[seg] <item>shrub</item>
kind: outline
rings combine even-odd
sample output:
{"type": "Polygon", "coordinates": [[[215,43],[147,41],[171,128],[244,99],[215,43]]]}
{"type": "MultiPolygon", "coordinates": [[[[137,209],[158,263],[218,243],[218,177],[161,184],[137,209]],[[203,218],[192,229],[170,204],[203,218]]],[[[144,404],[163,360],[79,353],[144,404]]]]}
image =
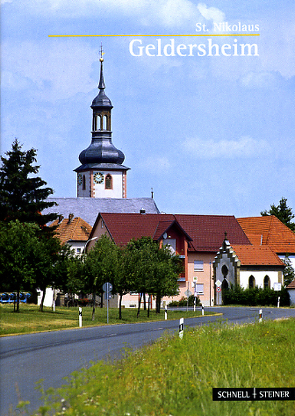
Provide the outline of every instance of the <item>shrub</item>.
{"type": "MultiPolygon", "coordinates": [[[[188,306],[194,306],[194,295],[191,295],[188,299],[187,297],[183,297],[178,301],[171,301],[173,302],[169,303],[169,306],[174,307],[183,307],[187,306],[187,300],[188,302],[188,306]]],[[[196,306],[201,306],[201,303],[199,297],[197,297],[196,300],[196,306]]]]}
{"type": "Polygon", "coordinates": [[[290,306],[290,301],[288,291],[284,288],[280,291],[274,291],[274,289],[266,288],[257,288],[259,287],[245,289],[238,286],[232,287],[227,290],[223,291],[223,304],[225,305],[234,304],[248,306],[277,306],[278,297],[280,297],[280,306],[290,306]]]}

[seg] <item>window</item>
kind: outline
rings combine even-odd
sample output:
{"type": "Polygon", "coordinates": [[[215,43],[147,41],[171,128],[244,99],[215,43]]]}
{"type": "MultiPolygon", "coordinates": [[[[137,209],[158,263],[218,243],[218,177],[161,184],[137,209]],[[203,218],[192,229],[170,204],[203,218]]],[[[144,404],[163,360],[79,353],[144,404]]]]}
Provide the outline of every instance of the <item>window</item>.
{"type": "Polygon", "coordinates": [[[203,260],[195,260],[194,263],[194,271],[203,271],[203,260]]]}
{"type": "Polygon", "coordinates": [[[86,180],[85,175],[83,175],[82,182],[82,190],[86,190],[86,180]]]}
{"type": "Polygon", "coordinates": [[[77,248],[77,252],[76,250],[77,254],[81,254],[81,248],[77,248]]]}
{"type": "Polygon", "coordinates": [[[103,130],[107,130],[108,129],[107,126],[108,119],[107,115],[104,115],[103,118],[103,130]]]}
{"type": "Polygon", "coordinates": [[[270,286],[270,279],[268,275],[267,274],[264,278],[264,285],[263,283],[264,289],[271,287],[270,286]]]}
{"type": "Polygon", "coordinates": [[[255,286],[255,279],[253,275],[252,274],[249,278],[249,288],[254,288],[255,286]]]}
{"type": "Polygon", "coordinates": [[[109,174],[107,174],[105,178],[105,189],[111,189],[113,188],[112,183],[112,176],[109,174]]]}
{"type": "Polygon", "coordinates": [[[197,283],[196,286],[196,291],[197,295],[203,295],[204,293],[204,284],[202,283],[197,283]]]}
{"type": "Polygon", "coordinates": [[[93,119],[93,131],[97,131],[101,130],[101,116],[99,115],[95,115],[93,119]]]}
{"type": "Polygon", "coordinates": [[[223,265],[221,270],[224,277],[225,279],[228,273],[228,269],[226,265],[223,265]]]}

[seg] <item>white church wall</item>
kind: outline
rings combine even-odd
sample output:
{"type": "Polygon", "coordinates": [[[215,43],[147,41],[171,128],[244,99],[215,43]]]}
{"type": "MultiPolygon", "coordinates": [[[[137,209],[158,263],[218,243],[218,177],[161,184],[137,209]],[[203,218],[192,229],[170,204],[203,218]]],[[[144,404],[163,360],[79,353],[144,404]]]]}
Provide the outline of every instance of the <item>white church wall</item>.
{"type": "Polygon", "coordinates": [[[252,271],[246,270],[248,271],[241,270],[240,273],[240,286],[245,289],[249,288],[249,277],[252,276],[255,278],[255,286],[262,288],[264,287],[264,280],[265,276],[268,276],[270,280],[270,286],[269,286],[272,290],[274,287],[274,283],[278,283],[279,281],[279,273],[281,272],[275,271],[260,271],[250,270],[252,271]]]}

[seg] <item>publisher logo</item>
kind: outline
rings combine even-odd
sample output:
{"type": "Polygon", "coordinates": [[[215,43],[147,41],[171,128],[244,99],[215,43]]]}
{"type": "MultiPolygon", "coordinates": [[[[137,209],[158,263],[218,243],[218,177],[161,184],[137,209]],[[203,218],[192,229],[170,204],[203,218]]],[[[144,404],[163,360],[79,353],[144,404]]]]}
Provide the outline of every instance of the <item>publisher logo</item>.
{"type": "Polygon", "coordinates": [[[295,400],[295,388],[213,388],[213,401],[262,401],[291,400],[295,400]]]}

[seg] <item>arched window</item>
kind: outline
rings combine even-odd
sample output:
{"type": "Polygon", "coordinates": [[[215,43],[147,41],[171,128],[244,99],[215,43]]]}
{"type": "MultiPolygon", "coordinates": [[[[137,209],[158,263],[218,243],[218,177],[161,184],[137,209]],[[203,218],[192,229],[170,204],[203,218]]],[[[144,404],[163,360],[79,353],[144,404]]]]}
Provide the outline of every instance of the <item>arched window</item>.
{"type": "Polygon", "coordinates": [[[93,131],[97,131],[101,130],[101,116],[99,115],[95,115],[93,119],[93,131]]]}
{"type": "Polygon", "coordinates": [[[108,122],[108,118],[107,115],[104,115],[103,118],[103,125],[102,129],[105,130],[109,129],[107,127],[108,122]]]}
{"type": "Polygon", "coordinates": [[[249,288],[254,288],[255,286],[255,279],[253,275],[252,274],[249,278],[249,288]]]}
{"type": "Polygon", "coordinates": [[[228,273],[228,269],[226,265],[223,265],[221,270],[224,277],[225,279],[228,273]]]}
{"type": "Polygon", "coordinates": [[[82,180],[82,190],[86,190],[86,180],[85,175],[83,175],[82,180]]]}
{"type": "Polygon", "coordinates": [[[107,174],[105,178],[105,189],[111,189],[113,188],[112,177],[110,174],[107,174]]]}
{"type": "Polygon", "coordinates": [[[270,286],[270,279],[268,275],[267,274],[264,278],[264,282],[263,285],[264,289],[269,288],[270,286]]]}

